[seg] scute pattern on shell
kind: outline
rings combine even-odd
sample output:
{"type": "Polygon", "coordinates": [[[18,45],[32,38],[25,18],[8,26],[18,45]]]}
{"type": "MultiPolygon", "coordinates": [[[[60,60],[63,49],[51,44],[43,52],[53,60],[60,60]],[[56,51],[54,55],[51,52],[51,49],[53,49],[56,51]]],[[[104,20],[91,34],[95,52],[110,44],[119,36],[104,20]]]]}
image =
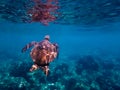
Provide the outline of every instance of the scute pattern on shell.
{"type": "MultiPolygon", "coordinates": [[[[35,63],[39,65],[41,65],[52,62],[56,57],[57,56],[57,52],[53,52],[53,50],[51,51],[49,51],[45,49],[39,49],[38,47],[34,47],[31,51],[31,53],[30,54],[33,61],[35,63]]],[[[51,49],[55,49],[56,48],[53,44],[51,47],[51,49]]]]}

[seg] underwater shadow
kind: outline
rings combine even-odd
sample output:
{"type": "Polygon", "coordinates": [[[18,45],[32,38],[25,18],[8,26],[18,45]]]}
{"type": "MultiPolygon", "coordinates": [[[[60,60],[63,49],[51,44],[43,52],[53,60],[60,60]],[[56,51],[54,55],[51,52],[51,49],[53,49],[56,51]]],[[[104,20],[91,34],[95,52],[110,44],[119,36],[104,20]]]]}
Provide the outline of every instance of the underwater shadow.
{"type": "Polygon", "coordinates": [[[32,64],[33,63],[27,62],[14,62],[12,66],[9,68],[11,68],[10,71],[10,76],[17,77],[22,77],[26,80],[28,81],[29,79],[27,75],[27,73],[28,73],[30,68],[32,64]]]}

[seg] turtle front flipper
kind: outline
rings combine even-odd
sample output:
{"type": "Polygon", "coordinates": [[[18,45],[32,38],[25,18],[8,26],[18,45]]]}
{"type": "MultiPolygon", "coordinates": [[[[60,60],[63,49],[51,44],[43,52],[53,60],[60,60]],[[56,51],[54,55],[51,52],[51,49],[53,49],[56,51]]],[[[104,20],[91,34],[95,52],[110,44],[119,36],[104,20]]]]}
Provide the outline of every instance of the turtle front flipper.
{"type": "Polygon", "coordinates": [[[32,42],[31,42],[28,44],[24,46],[26,47],[22,48],[21,52],[24,52],[33,46],[37,44],[38,43],[34,41],[32,42]]]}
{"type": "Polygon", "coordinates": [[[57,55],[56,57],[58,60],[59,56],[59,47],[57,43],[53,43],[53,44],[55,47],[54,51],[57,55]]]}

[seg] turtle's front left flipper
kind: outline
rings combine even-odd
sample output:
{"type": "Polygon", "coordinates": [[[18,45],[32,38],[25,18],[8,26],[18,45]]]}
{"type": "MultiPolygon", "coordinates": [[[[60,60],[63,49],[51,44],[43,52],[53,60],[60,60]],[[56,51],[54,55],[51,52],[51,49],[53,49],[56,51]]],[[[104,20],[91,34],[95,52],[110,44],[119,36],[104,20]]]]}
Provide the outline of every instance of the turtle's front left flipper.
{"type": "Polygon", "coordinates": [[[33,46],[37,44],[38,43],[34,41],[32,42],[31,42],[28,44],[23,48],[22,48],[21,52],[23,53],[24,52],[33,46]]]}

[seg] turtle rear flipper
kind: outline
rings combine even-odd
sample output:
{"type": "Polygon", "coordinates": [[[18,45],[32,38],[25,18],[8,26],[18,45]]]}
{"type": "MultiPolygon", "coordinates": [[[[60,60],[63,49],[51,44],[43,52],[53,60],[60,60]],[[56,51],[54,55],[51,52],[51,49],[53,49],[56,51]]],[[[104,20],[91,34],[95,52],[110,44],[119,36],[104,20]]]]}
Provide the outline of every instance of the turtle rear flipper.
{"type": "Polygon", "coordinates": [[[47,66],[43,66],[45,67],[41,67],[46,76],[48,76],[50,72],[49,67],[47,66]]]}
{"type": "Polygon", "coordinates": [[[33,64],[31,68],[30,69],[31,72],[38,69],[39,68],[37,64],[33,64]]]}

